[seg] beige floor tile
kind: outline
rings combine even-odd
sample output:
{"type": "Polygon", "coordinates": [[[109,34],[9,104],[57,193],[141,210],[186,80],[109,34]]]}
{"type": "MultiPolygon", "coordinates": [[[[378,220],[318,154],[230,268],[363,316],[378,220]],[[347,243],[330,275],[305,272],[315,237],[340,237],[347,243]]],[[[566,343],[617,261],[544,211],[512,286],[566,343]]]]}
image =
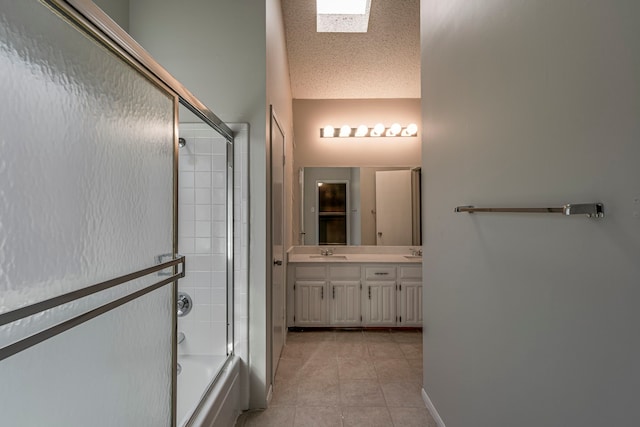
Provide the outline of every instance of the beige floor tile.
{"type": "Polygon", "coordinates": [[[377,378],[376,371],[371,359],[360,360],[353,358],[338,358],[338,373],[340,381],[345,380],[367,379],[376,380],[377,378]]]}
{"type": "Polygon", "coordinates": [[[276,384],[280,381],[286,381],[297,378],[305,362],[301,359],[289,359],[281,358],[279,361],[276,373],[276,384]]]}
{"type": "Polygon", "coordinates": [[[419,330],[413,331],[395,331],[391,330],[391,335],[394,342],[401,343],[422,344],[422,334],[419,330]]]}
{"type": "Polygon", "coordinates": [[[408,363],[406,359],[373,359],[373,362],[378,379],[381,383],[385,382],[402,381],[415,381],[415,373],[408,363]]]}
{"type": "Polygon", "coordinates": [[[365,359],[370,357],[367,344],[363,342],[344,342],[338,349],[337,357],[342,358],[352,358],[360,360],[365,359]]]}
{"type": "Polygon", "coordinates": [[[297,406],[336,406],[340,404],[340,389],[338,383],[324,383],[316,381],[311,381],[298,384],[297,406]]]}
{"type": "Polygon", "coordinates": [[[400,427],[437,427],[436,423],[426,408],[397,408],[391,407],[389,409],[394,425],[400,427]]]}
{"type": "Polygon", "coordinates": [[[335,333],[332,331],[306,331],[302,332],[289,332],[287,335],[287,343],[292,342],[313,342],[315,343],[325,341],[330,341],[335,340],[335,333]]]}
{"type": "Polygon", "coordinates": [[[343,406],[361,406],[384,407],[386,404],[380,385],[376,380],[346,380],[340,382],[340,404],[343,406]]]}
{"type": "Polygon", "coordinates": [[[323,359],[334,357],[336,357],[342,344],[342,343],[335,341],[326,341],[318,344],[317,348],[313,351],[310,357],[316,359],[316,358],[323,359]]]}
{"type": "Polygon", "coordinates": [[[322,382],[326,383],[337,384],[339,379],[338,374],[338,366],[336,358],[332,358],[328,359],[310,359],[303,365],[299,371],[299,374],[297,378],[299,382],[322,382]]]}
{"type": "Polygon", "coordinates": [[[387,406],[392,407],[405,407],[424,408],[424,403],[422,399],[421,388],[420,384],[413,382],[389,382],[387,383],[382,383],[381,386],[383,391],[387,406]]]}
{"type": "Polygon", "coordinates": [[[422,344],[410,344],[400,343],[399,346],[401,350],[407,359],[418,359],[422,360],[423,354],[422,344]]]}
{"type": "Polygon", "coordinates": [[[281,358],[286,359],[293,359],[308,360],[312,355],[318,347],[318,343],[312,342],[290,342],[285,345],[282,350],[281,358]]]}
{"type": "Polygon", "coordinates": [[[294,427],[343,427],[341,411],[339,407],[297,407],[296,409],[294,421],[294,427]]]}
{"type": "Polygon", "coordinates": [[[414,379],[418,377],[420,384],[423,384],[423,359],[407,359],[407,361],[411,368],[414,376],[414,379]]]}
{"type": "Polygon", "coordinates": [[[407,359],[407,361],[412,368],[418,368],[422,369],[423,365],[423,360],[421,359],[407,359]]]}
{"type": "Polygon", "coordinates": [[[379,343],[390,342],[394,342],[393,338],[389,330],[367,330],[363,332],[363,337],[365,342],[373,343],[375,342],[379,343]]]}
{"type": "Polygon", "coordinates": [[[252,411],[241,415],[236,424],[237,427],[293,427],[295,413],[296,407],[273,407],[263,411],[252,411]]]}
{"type": "Polygon", "coordinates": [[[399,345],[393,342],[389,342],[387,343],[369,343],[367,344],[369,351],[370,356],[373,358],[382,358],[386,359],[393,358],[399,358],[404,359],[405,357],[400,348],[399,345]]]}
{"type": "Polygon", "coordinates": [[[297,402],[298,392],[298,383],[294,381],[288,381],[275,384],[273,390],[272,398],[269,404],[271,408],[271,406],[296,406],[297,402]]]}
{"type": "Polygon", "coordinates": [[[364,342],[364,335],[362,330],[345,330],[341,331],[335,331],[335,340],[338,342],[348,342],[352,343],[359,342],[364,342]]]}
{"type": "Polygon", "coordinates": [[[393,427],[392,419],[388,410],[386,407],[345,407],[342,409],[343,415],[343,423],[344,427],[393,427]]]}
{"type": "Polygon", "coordinates": [[[419,331],[374,330],[370,331],[329,331],[289,333],[279,364],[269,409],[246,413],[239,417],[236,427],[310,427],[317,426],[356,427],[360,426],[373,427],[436,427],[424,405],[421,394],[422,374],[422,337],[419,331]]]}

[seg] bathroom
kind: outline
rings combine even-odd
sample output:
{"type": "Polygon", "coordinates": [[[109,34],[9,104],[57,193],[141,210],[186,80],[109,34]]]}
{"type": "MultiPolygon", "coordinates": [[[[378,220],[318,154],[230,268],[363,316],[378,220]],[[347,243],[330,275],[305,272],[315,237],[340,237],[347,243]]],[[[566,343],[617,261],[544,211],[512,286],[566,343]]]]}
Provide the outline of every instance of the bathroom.
{"type": "MultiPolygon", "coordinates": [[[[256,387],[247,383],[257,376],[247,375],[246,368],[228,361],[227,356],[232,353],[240,360],[248,360],[249,322],[259,322],[259,312],[249,315],[247,307],[248,291],[247,282],[249,250],[258,250],[258,246],[248,247],[248,179],[257,179],[260,167],[251,169],[255,173],[248,177],[249,151],[254,155],[262,148],[258,143],[249,150],[247,141],[258,138],[255,126],[248,127],[243,121],[255,122],[255,116],[235,115],[237,123],[220,124],[221,132],[194,113],[194,105],[187,106],[184,101],[178,110],[180,121],[178,127],[179,145],[177,214],[179,219],[177,239],[178,253],[187,259],[178,269],[185,275],[179,281],[177,296],[179,318],[176,326],[177,354],[177,376],[176,423],[183,424],[201,408],[196,404],[202,396],[215,396],[215,389],[206,394],[211,384],[222,387],[227,381],[235,384],[233,390],[242,389],[245,401],[237,402],[234,410],[265,405],[271,383],[256,387]],[[233,133],[234,155],[230,156],[224,131],[233,133]],[[233,187],[234,204],[225,198],[225,191],[232,192],[224,185],[233,187]],[[235,217],[234,229],[228,229],[230,211],[235,217]],[[226,170],[231,157],[233,165],[232,173],[226,170]],[[231,246],[228,241],[231,235],[237,236],[231,246]],[[230,247],[234,258],[228,263],[230,247]]],[[[363,109],[363,101],[330,102],[326,105],[301,105],[299,110],[310,110],[309,119],[362,121],[390,120],[416,124],[420,119],[420,103],[417,99],[385,99],[367,103],[368,114],[349,117],[349,112],[363,109]],[[395,111],[393,118],[381,114],[389,111],[395,111]]],[[[342,156],[346,164],[335,164],[336,153],[327,151],[313,163],[306,161],[302,152],[289,166],[287,186],[293,181],[291,173],[309,166],[375,166],[381,168],[414,168],[420,165],[420,139],[415,135],[402,141],[403,148],[389,146],[382,137],[372,158],[364,159],[360,156],[342,156]]],[[[144,2],[97,2],[150,51],[157,60],[169,67],[172,61],[154,50],[154,42],[171,47],[163,38],[166,32],[156,30],[162,27],[162,22],[156,23],[152,31],[145,27],[146,20],[154,17],[152,12],[162,9],[162,17],[172,17],[171,8],[147,8],[144,2]]],[[[293,214],[293,200],[288,198],[286,207],[291,233],[285,237],[288,249],[300,236],[298,227],[300,211],[293,214]]],[[[287,136],[292,134],[291,116],[294,106],[277,110],[287,136]]],[[[177,77],[191,67],[192,61],[184,60],[172,71],[177,77]]],[[[264,361],[265,374],[273,376],[272,361],[264,361]]],[[[313,126],[314,137],[320,124],[301,121],[303,127],[313,126]]],[[[228,115],[225,102],[213,113],[228,115]]],[[[252,91],[246,88],[245,92],[227,96],[235,100],[252,91]]],[[[157,262],[171,261],[168,250],[157,262]]],[[[234,64],[216,64],[212,71],[227,67],[234,64]]],[[[262,339],[251,340],[253,348],[258,348],[262,339]]],[[[286,139],[286,151],[291,152],[291,141],[286,139]]],[[[215,99],[223,88],[217,86],[215,99]]],[[[256,372],[260,372],[260,363],[255,363],[256,372]]],[[[196,96],[208,95],[201,89],[196,96]]],[[[262,231],[253,227],[253,233],[262,231]]],[[[177,35],[174,42],[180,41],[177,35]]]]}
{"type": "MultiPolygon", "coordinates": [[[[233,184],[239,198],[233,207],[236,240],[224,250],[235,255],[225,274],[236,271],[233,294],[226,290],[227,307],[233,306],[233,331],[217,344],[251,364],[228,364],[209,394],[227,397],[227,406],[214,399],[200,423],[228,425],[241,409],[265,407],[269,397],[273,365],[270,336],[271,306],[247,302],[271,300],[271,213],[265,208],[273,196],[265,183],[270,171],[270,146],[273,116],[285,134],[283,210],[292,224],[283,238],[285,248],[300,244],[302,228],[300,168],[330,166],[421,167],[429,215],[424,215],[425,252],[424,269],[429,272],[429,294],[424,296],[424,314],[431,335],[425,338],[423,396],[449,425],[638,425],[632,397],[639,383],[634,369],[637,352],[637,302],[638,194],[630,183],[637,182],[637,94],[633,91],[638,73],[638,5],[631,2],[509,2],[441,0],[422,1],[420,44],[431,60],[422,62],[422,94],[427,97],[398,95],[396,101],[412,97],[424,144],[408,144],[411,156],[393,147],[367,165],[349,159],[365,157],[363,148],[334,141],[306,157],[294,142],[307,132],[292,120],[308,109],[325,109],[323,103],[292,100],[281,6],[294,0],[269,0],[259,5],[236,1],[102,0],[96,2],[239,136],[233,144],[249,143],[234,159],[233,184]],[[474,215],[454,213],[454,207],[467,204],[558,205],[579,201],[600,201],[610,210],[601,222],[544,216],[474,215]],[[612,26],[597,25],[605,15],[612,26]],[[330,161],[323,160],[322,153],[332,153],[330,161]]],[[[75,335],[79,346],[54,345],[45,360],[58,369],[42,385],[20,381],[14,372],[1,372],[13,384],[4,405],[22,392],[46,404],[41,413],[60,413],[69,419],[91,419],[95,401],[106,403],[103,425],[113,425],[111,415],[146,407],[148,418],[137,425],[170,425],[173,392],[160,397],[161,409],[135,388],[123,397],[101,399],[72,381],[83,377],[106,387],[114,382],[142,384],[155,377],[160,382],[155,389],[168,389],[172,351],[163,352],[162,362],[146,364],[137,351],[173,347],[159,329],[185,333],[182,346],[199,333],[194,329],[183,331],[162,316],[144,318],[149,340],[123,340],[108,327],[128,318],[125,312],[112,312],[102,334],[75,335]],[[111,378],[91,369],[95,363],[133,367],[111,378]],[[93,360],[80,349],[92,347],[112,356],[93,360]]],[[[35,227],[40,236],[24,243],[38,248],[33,257],[49,258],[58,278],[88,259],[68,255],[59,248],[77,235],[54,234],[48,227],[35,227]]],[[[354,109],[341,99],[326,102],[328,111],[342,113],[310,124],[315,140],[328,121],[338,126],[354,109]]],[[[120,187],[130,182],[172,206],[171,193],[157,192],[157,187],[169,183],[166,176],[151,183],[122,173],[120,187]]],[[[73,210],[60,220],[80,233],[94,227],[112,232],[110,219],[88,224],[73,210]]],[[[194,199],[192,236],[181,236],[199,257],[209,248],[195,222],[197,203],[194,199]]],[[[162,289],[162,296],[131,304],[141,314],[151,302],[168,311],[174,290],[162,289]]],[[[65,182],[77,193],[87,190],[82,184],[100,186],[99,168],[82,168],[92,179],[65,182]]],[[[44,179],[30,183],[51,190],[44,199],[55,197],[72,204],[78,194],[47,187],[44,179]]],[[[40,114],[52,126],[69,118],[54,104],[40,114]]],[[[387,117],[393,99],[367,103],[368,112],[387,117]]],[[[210,288],[186,283],[203,300],[222,294],[220,285],[210,288]]],[[[154,236],[159,224],[140,222],[121,233],[132,235],[143,230],[154,236]]],[[[116,241],[110,251],[124,267],[134,258],[116,241]]],[[[43,144],[42,163],[66,160],[64,149],[58,153],[43,144]]],[[[1,138],[0,174],[7,171],[9,139],[1,138]]],[[[199,321],[220,328],[225,319],[201,310],[199,321]]],[[[129,165],[134,154],[130,147],[118,153],[124,165],[129,165]]],[[[3,249],[18,240],[2,240],[2,266],[13,257],[3,249]]],[[[185,138],[194,156],[213,156],[185,138]]],[[[10,111],[3,119],[10,123],[28,113],[10,111]]],[[[161,236],[167,242],[174,237],[168,224],[161,236]]],[[[177,251],[164,241],[158,254],[177,251]]],[[[169,225],[173,210],[158,212],[169,225]]],[[[25,401],[20,412],[34,412],[34,407],[25,401]]],[[[4,94],[11,94],[11,81],[4,80],[4,94]]],[[[11,301],[3,291],[3,314],[11,301]]],[[[89,164],[70,155],[75,167],[89,164]]],[[[65,96],[49,86],[48,96],[65,96]]],[[[38,138],[51,138],[45,126],[38,138]]],[[[202,272],[186,263],[186,272],[202,272]]],[[[45,321],[56,322],[62,319],[46,315],[45,321]]],[[[183,130],[163,128],[176,136],[183,130]]],[[[357,120],[377,120],[368,115],[357,120]]],[[[3,0],[3,11],[12,2],[3,0]]]]}

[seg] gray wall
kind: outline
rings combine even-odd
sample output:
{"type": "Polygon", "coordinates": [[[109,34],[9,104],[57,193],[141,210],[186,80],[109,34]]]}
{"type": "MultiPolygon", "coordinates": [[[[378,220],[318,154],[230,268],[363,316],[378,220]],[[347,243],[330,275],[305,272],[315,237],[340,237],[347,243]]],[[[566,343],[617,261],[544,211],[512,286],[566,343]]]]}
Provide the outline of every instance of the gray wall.
{"type": "Polygon", "coordinates": [[[112,18],[116,23],[126,31],[130,30],[129,29],[129,0],[93,0],[93,2],[112,18]]]}
{"type": "Polygon", "coordinates": [[[636,399],[640,381],[640,309],[640,169],[636,163],[640,157],[640,1],[603,1],[422,0],[422,61],[425,258],[424,267],[424,389],[448,427],[640,425],[636,399]],[[545,214],[454,214],[455,205],[546,206],[603,201],[607,217],[601,220],[545,214]]]}

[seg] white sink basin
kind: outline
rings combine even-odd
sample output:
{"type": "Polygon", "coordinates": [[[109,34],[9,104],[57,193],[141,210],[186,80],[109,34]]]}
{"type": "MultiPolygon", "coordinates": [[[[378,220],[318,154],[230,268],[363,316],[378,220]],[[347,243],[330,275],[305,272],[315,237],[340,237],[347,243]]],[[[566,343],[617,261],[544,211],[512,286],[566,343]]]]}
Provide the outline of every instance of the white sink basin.
{"type": "Polygon", "coordinates": [[[310,255],[310,258],[313,259],[323,259],[332,260],[330,259],[339,260],[346,260],[347,258],[346,256],[342,255],[310,255]]]}

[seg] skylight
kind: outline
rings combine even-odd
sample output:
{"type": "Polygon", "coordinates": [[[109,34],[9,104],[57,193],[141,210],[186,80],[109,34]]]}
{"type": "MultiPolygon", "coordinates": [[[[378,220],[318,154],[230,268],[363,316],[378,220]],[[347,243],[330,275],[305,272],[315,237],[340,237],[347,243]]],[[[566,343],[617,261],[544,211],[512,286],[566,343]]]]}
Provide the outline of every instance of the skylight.
{"type": "Polygon", "coordinates": [[[317,0],[317,14],[365,14],[366,12],[367,0],[317,0]]]}
{"type": "Polygon", "coordinates": [[[316,0],[317,4],[317,32],[367,32],[371,4],[371,0],[316,0]]]}

